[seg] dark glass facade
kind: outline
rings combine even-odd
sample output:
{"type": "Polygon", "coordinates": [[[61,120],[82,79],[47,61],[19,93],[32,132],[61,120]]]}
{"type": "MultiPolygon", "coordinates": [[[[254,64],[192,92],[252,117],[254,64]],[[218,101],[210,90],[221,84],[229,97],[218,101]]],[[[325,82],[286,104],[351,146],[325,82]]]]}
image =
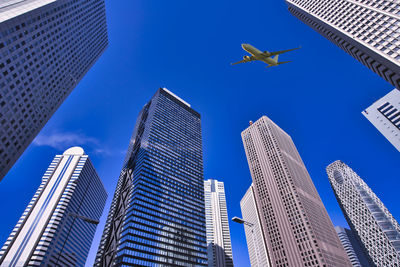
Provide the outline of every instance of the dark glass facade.
{"type": "Polygon", "coordinates": [[[203,178],[203,170],[201,125],[200,114],[195,111],[185,102],[167,90],[160,88],[153,97],[143,108],[137,120],[117,186],[96,259],[95,266],[201,266],[207,266],[206,235],[203,178]]]}

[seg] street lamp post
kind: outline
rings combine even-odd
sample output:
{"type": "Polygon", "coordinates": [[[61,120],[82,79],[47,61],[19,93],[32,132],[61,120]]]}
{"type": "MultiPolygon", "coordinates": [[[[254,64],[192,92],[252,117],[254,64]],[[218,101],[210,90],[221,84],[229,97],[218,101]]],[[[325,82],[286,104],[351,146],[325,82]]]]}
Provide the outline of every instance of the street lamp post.
{"type": "Polygon", "coordinates": [[[249,227],[251,231],[251,234],[253,242],[253,246],[255,247],[256,261],[258,267],[261,267],[259,263],[259,258],[258,247],[256,243],[256,241],[254,235],[254,224],[250,222],[246,221],[243,219],[235,216],[235,217],[232,218],[232,221],[237,223],[242,224],[249,227]]]}
{"type": "Polygon", "coordinates": [[[70,216],[82,219],[83,221],[96,225],[100,224],[99,223],[99,221],[97,220],[91,219],[81,215],[76,214],[71,212],[72,213],[67,214],[70,216]]]}
{"type": "MultiPolygon", "coordinates": [[[[69,216],[80,219],[88,223],[92,224],[96,226],[100,223],[98,222],[100,221],[86,217],[72,212],[71,212],[67,214],[67,218],[69,216]]],[[[62,254],[66,243],[68,239],[72,228],[74,224],[74,222],[73,222],[67,234],[67,236],[64,242],[61,250],[58,255],[56,264],[55,264],[57,267],[61,254],[62,254]]],[[[64,227],[65,223],[64,225],[61,227],[64,227]]]]}

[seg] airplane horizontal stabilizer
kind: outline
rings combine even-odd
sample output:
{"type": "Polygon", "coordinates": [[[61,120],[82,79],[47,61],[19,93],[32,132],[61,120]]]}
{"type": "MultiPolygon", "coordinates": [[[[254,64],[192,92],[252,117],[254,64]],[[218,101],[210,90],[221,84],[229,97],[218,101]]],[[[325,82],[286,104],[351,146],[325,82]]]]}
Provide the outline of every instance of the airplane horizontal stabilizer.
{"type": "Polygon", "coordinates": [[[239,61],[234,63],[231,63],[231,65],[235,65],[238,64],[247,62],[244,60],[239,61]]]}
{"type": "Polygon", "coordinates": [[[279,65],[292,62],[293,61],[284,61],[282,62],[278,62],[277,65],[279,65]]]}

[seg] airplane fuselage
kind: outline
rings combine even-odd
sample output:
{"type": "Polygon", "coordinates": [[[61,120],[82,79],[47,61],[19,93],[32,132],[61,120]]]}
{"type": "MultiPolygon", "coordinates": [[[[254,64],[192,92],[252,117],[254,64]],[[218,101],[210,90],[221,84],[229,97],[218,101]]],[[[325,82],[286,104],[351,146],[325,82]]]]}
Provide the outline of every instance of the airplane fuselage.
{"type": "Polygon", "coordinates": [[[261,51],[253,46],[249,44],[242,44],[242,48],[253,56],[254,56],[255,59],[262,61],[270,65],[275,66],[277,65],[277,61],[270,57],[265,55],[264,52],[261,51]]]}

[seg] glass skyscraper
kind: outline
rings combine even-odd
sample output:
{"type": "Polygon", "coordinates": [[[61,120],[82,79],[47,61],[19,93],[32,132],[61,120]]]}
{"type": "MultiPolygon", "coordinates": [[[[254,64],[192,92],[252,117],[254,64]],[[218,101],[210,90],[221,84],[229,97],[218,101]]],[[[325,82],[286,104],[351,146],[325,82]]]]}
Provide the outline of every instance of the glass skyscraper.
{"type": "Polygon", "coordinates": [[[60,155],[56,155],[42,178],[41,184],[4,245],[0,251],[0,266],[4,267],[15,266],[84,266],[99,219],[103,211],[107,194],[100,179],[89,158],[80,147],[72,147],[60,155]]]}
{"type": "Polygon", "coordinates": [[[206,231],[204,193],[202,142],[200,114],[191,108],[189,104],[166,89],[161,87],[139,113],[130,142],[125,160],[118,182],[96,258],[95,266],[207,266],[206,231]]]}
{"type": "Polygon", "coordinates": [[[0,180],[2,179],[54,113],[93,65],[107,47],[108,42],[104,0],[11,0],[1,0],[0,5],[0,180]]]}
{"type": "Polygon", "coordinates": [[[382,202],[369,187],[351,168],[341,161],[335,161],[327,167],[327,173],[336,197],[340,206],[351,229],[358,239],[372,261],[377,266],[400,266],[400,226],[397,221],[388,210],[382,202]]]}

